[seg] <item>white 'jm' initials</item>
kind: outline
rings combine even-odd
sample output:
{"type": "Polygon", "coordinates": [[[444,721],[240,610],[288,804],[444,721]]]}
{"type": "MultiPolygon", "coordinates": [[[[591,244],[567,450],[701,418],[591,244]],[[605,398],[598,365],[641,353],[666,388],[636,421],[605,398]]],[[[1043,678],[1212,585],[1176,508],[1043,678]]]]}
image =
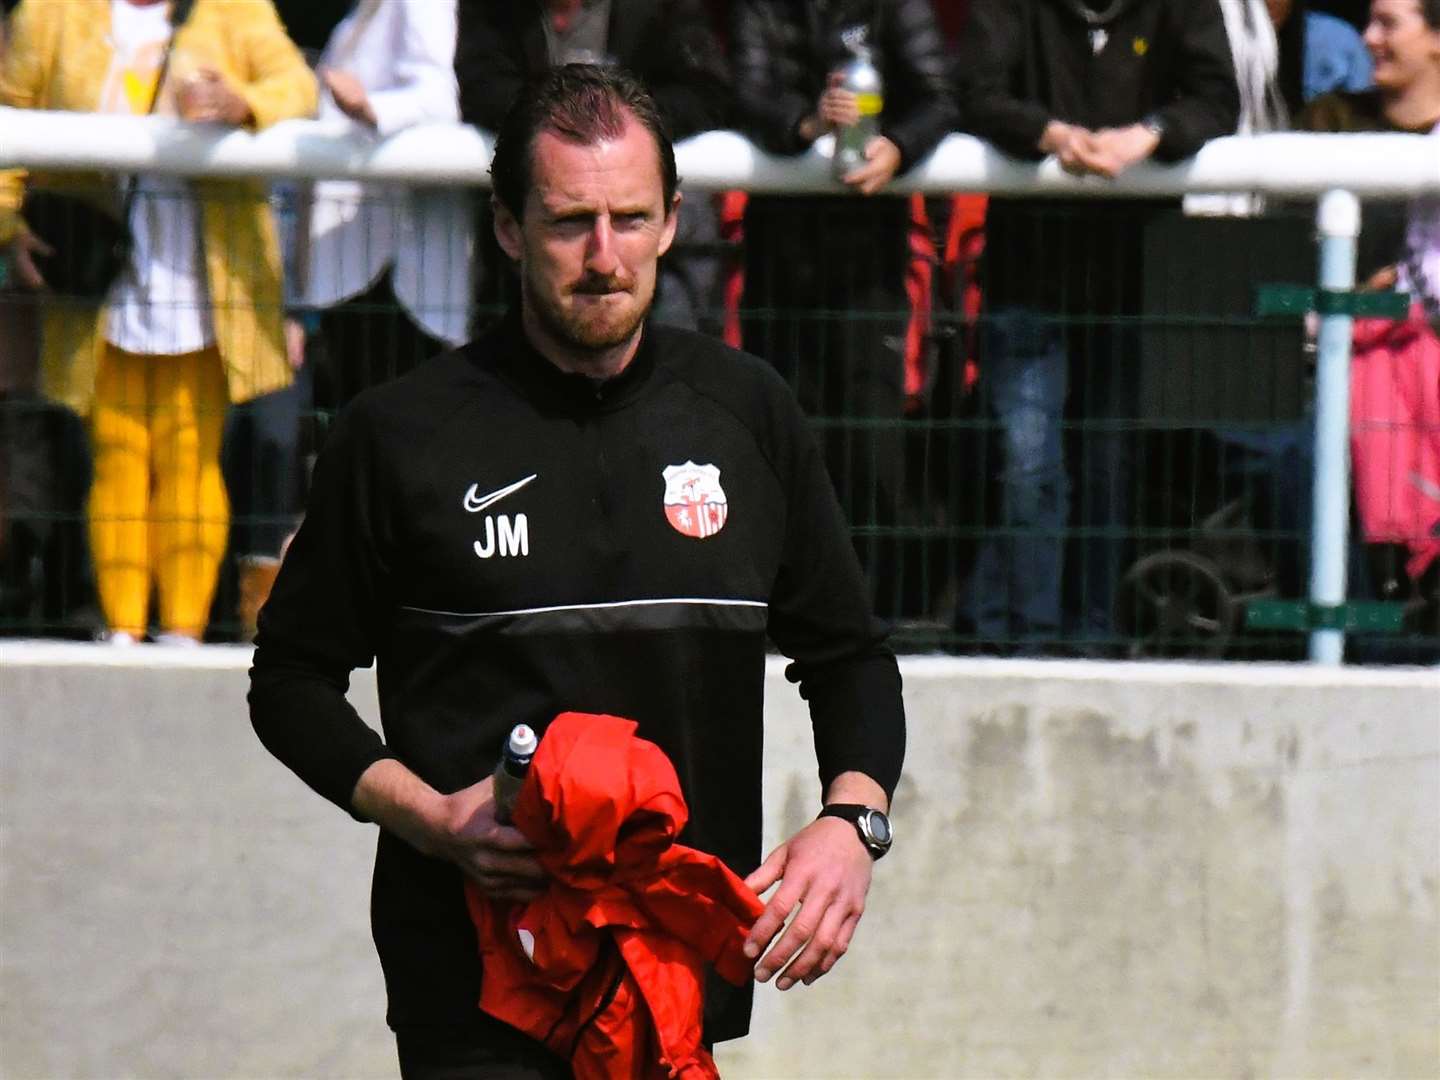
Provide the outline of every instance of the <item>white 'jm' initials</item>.
{"type": "Polygon", "coordinates": [[[482,559],[489,559],[497,554],[497,541],[499,557],[529,556],[528,521],[526,515],[522,513],[512,518],[508,515],[499,515],[497,528],[497,518],[487,515],[484,520],[485,536],[483,541],[477,539],[473,545],[476,555],[482,559]]]}

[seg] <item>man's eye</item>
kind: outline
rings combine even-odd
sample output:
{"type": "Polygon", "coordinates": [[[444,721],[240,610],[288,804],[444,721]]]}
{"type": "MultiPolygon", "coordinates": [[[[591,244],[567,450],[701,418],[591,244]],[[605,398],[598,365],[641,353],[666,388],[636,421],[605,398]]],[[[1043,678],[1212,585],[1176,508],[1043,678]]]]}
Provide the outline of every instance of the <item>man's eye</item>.
{"type": "Polygon", "coordinates": [[[647,223],[648,217],[644,212],[634,212],[622,214],[617,216],[617,222],[621,225],[627,227],[636,227],[647,223]]]}

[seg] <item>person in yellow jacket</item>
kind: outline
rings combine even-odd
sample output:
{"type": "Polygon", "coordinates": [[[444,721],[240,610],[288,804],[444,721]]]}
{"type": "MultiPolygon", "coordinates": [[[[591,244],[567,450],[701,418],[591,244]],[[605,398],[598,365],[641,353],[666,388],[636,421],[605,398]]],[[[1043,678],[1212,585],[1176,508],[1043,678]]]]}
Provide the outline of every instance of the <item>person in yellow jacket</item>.
{"type": "MultiPolygon", "coordinates": [[[[283,341],[281,267],[277,234],[259,181],[185,181],[142,175],[131,214],[134,252],[101,305],[50,302],[44,311],[41,380],[45,394],[90,419],[96,472],[89,502],[90,533],[101,605],[115,641],[136,641],[146,633],[153,583],[162,641],[197,641],[204,630],[226,539],[229,511],[218,459],[226,406],[287,386],[292,378],[283,341]]],[[[197,121],[257,129],[315,111],[315,80],[268,0],[195,0],[175,31],[169,0],[22,0],[11,16],[8,48],[0,64],[0,106],[124,114],[155,112],[197,121]],[[174,36],[165,84],[159,86],[165,47],[174,36]]],[[[19,283],[41,291],[45,286],[34,256],[50,253],[53,237],[36,236],[24,221],[22,206],[26,184],[101,194],[112,208],[119,205],[116,179],[97,176],[44,177],[15,171],[0,173],[0,241],[19,283]]]]}

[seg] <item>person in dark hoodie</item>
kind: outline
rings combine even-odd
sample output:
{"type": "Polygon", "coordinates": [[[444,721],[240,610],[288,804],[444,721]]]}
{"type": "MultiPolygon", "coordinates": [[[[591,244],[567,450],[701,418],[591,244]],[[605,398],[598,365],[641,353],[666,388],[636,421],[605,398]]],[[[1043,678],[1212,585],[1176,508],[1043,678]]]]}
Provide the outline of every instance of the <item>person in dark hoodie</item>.
{"type": "Polygon", "coordinates": [[[741,129],[767,152],[784,155],[804,154],[821,135],[858,120],[857,96],[832,83],[832,76],[862,46],[868,49],[885,85],[878,134],[865,146],[866,162],[836,184],[836,195],[755,197],[745,213],[744,347],[773,363],[794,387],[808,415],[827,420],[824,442],[827,463],[849,520],[862,531],[857,546],[883,615],[895,615],[897,560],[873,534],[898,524],[903,476],[904,339],[910,306],[905,287],[909,222],[905,200],[875,195],[928,154],[957,123],[946,47],[929,0],[838,0],[823,5],[804,0],[736,0],[729,33],[741,129]]]}
{"type": "MultiPolygon", "coordinates": [[[[1138,313],[1143,270],[1139,257],[1146,222],[1169,202],[994,199],[990,206],[986,260],[987,314],[983,335],[982,379],[1002,443],[1001,526],[986,535],[957,608],[956,629],[988,642],[1007,642],[1019,653],[1047,652],[1067,631],[1103,651],[1110,636],[1110,614],[1129,521],[1130,448],[1126,430],[1136,418],[1137,339],[1123,318],[1138,313]],[[1067,414],[1089,424],[1079,446],[1077,524],[1091,531],[1062,631],[1065,532],[1071,517],[1071,482],[1061,430],[1067,414]]],[[[1218,0],[974,0],[958,68],[965,127],[1010,155],[1033,160],[1052,155],[1073,174],[1115,177],[1144,160],[1175,161],[1192,155],[1209,139],[1235,131],[1240,99],[1218,0]]]]}
{"type": "MultiPolygon", "coordinates": [[[[473,0],[459,0],[455,64],[462,121],[495,132],[521,88],[553,66],[576,62],[617,64],[635,74],[654,97],[674,141],[728,125],[731,104],[730,73],[710,13],[702,0],[473,0]]],[[[676,246],[663,263],[654,316],[658,322],[719,334],[721,318],[717,212],[709,198],[691,197],[681,216],[676,246]]],[[[487,239],[491,231],[487,220],[477,235],[487,239]]],[[[489,249],[492,263],[499,257],[489,249]]]]}

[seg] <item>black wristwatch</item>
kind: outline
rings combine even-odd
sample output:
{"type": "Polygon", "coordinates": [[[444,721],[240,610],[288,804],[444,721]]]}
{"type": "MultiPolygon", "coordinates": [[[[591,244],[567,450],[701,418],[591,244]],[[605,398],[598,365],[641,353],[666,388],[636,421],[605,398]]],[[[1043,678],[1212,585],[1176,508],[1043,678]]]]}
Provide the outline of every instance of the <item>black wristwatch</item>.
{"type": "Polygon", "coordinates": [[[835,817],[851,822],[855,827],[862,842],[873,859],[878,860],[890,850],[893,842],[893,834],[890,822],[886,814],[880,810],[858,804],[837,804],[826,805],[818,817],[835,817]]]}

